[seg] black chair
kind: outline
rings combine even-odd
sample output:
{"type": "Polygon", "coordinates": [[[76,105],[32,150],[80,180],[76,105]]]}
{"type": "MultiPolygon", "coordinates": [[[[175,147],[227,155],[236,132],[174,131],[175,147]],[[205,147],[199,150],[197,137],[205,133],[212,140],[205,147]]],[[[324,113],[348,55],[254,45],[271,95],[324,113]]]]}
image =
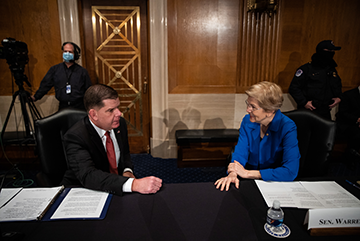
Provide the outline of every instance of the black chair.
{"type": "Polygon", "coordinates": [[[78,121],[88,115],[85,111],[67,108],[69,109],[64,109],[48,117],[35,121],[35,132],[37,145],[37,149],[40,160],[42,171],[37,174],[37,182],[38,186],[48,187],[57,186],[59,185],[67,168],[67,165],[65,151],[62,140],[64,135],[68,129],[78,121]]]}
{"type": "Polygon", "coordinates": [[[308,110],[302,109],[282,113],[284,114],[294,121],[297,126],[298,142],[300,153],[301,155],[299,172],[297,178],[324,176],[327,172],[328,158],[333,148],[336,130],[336,124],[334,121],[328,120],[308,110]]]}

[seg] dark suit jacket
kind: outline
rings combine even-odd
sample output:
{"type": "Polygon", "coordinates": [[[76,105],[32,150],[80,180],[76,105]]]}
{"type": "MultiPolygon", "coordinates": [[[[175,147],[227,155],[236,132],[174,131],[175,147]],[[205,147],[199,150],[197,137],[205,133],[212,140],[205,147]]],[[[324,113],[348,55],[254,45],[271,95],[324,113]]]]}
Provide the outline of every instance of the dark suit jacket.
{"type": "Polygon", "coordinates": [[[336,116],[337,116],[336,121],[342,124],[351,125],[356,125],[356,121],[360,116],[360,95],[359,90],[358,88],[354,88],[343,93],[343,97],[342,100],[339,105],[339,110],[336,116]]]}
{"type": "Polygon", "coordinates": [[[119,175],[109,173],[109,164],[106,152],[101,139],[91,123],[88,116],[86,116],[67,131],[64,137],[64,145],[66,150],[68,169],[64,176],[62,184],[65,185],[81,185],[86,188],[104,191],[119,195],[122,195],[122,186],[129,178],[121,176],[125,168],[129,168],[133,169],[129,149],[127,127],[125,120],[120,117],[120,126],[114,130],[120,150],[120,157],[118,165],[118,171],[119,175]]]}
{"type": "MultiPolygon", "coordinates": [[[[337,129],[337,138],[342,139],[348,139],[348,144],[357,140],[353,138],[358,138],[360,131],[359,126],[360,125],[356,124],[357,120],[360,116],[360,94],[358,88],[354,88],[343,93],[343,98],[339,105],[339,110],[336,115],[337,129]]],[[[353,145],[357,143],[353,143],[351,144],[352,148],[359,148],[353,145]]]]}

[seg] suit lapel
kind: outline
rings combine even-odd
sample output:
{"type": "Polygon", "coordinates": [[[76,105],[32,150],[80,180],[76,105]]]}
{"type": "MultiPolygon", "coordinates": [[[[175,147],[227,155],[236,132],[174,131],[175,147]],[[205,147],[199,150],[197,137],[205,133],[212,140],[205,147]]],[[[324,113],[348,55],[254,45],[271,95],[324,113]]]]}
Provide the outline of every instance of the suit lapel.
{"type": "Polygon", "coordinates": [[[91,140],[99,151],[103,157],[104,158],[107,160],[107,155],[105,150],[101,139],[99,136],[99,135],[90,122],[88,118],[86,118],[85,121],[85,125],[88,130],[88,131],[90,135],[91,140]]]}
{"type": "Polygon", "coordinates": [[[121,140],[122,142],[120,127],[114,129],[115,136],[117,140],[119,146],[121,147],[121,142],[122,144],[121,140]]]}

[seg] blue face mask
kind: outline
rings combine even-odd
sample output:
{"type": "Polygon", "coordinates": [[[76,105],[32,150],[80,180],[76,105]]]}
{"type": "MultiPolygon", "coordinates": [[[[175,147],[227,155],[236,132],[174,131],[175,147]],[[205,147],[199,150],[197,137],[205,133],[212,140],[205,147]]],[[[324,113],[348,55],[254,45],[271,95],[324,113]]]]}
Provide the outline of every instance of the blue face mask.
{"type": "Polygon", "coordinates": [[[69,52],[64,52],[63,54],[63,58],[65,61],[66,62],[71,62],[69,61],[74,60],[74,54],[73,54],[69,52]]]}

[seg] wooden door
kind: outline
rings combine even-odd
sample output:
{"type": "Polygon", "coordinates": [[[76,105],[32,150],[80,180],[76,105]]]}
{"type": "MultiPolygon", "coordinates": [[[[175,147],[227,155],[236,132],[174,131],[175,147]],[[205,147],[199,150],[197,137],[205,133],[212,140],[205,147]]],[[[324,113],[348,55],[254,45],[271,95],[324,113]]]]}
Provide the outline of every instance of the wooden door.
{"type": "Polygon", "coordinates": [[[130,149],[131,153],[139,153],[148,152],[149,148],[149,136],[150,128],[148,78],[147,47],[147,9],[146,0],[142,1],[94,1],[84,0],[82,8],[84,13],[84,31],[86,50],[86,68],[91,70],[91,74],[92,80],[96,79],[96,83],[102,83],[112,87],[119,93],[120,103],[120,110],[127,122],[128,128],[130,149]]]}

